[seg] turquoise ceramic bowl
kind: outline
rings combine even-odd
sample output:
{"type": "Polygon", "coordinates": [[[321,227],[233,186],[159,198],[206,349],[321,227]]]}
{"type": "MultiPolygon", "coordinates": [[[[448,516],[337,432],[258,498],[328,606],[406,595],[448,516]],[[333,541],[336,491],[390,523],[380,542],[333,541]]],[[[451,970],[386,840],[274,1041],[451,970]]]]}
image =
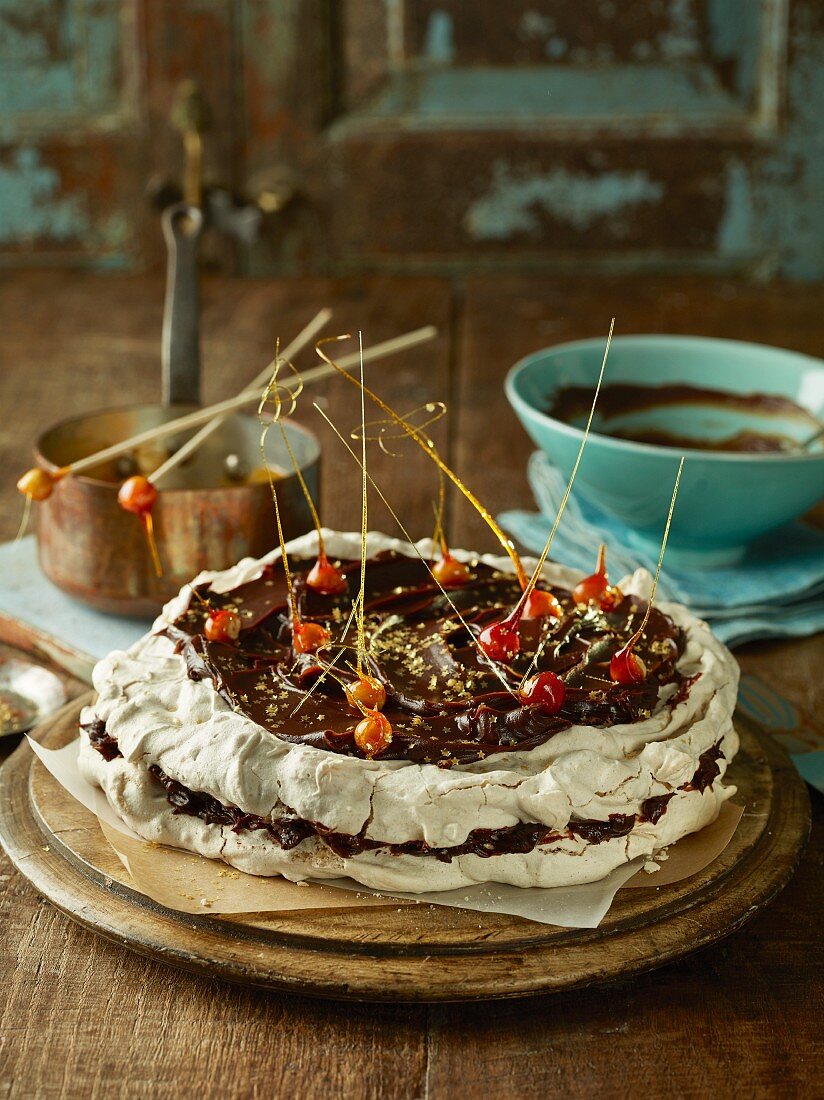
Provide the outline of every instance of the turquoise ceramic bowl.
{"type": "MultiPolygon", "coordinates": [[[[668,560],[686,565],[731,563],[740,559],[750,542],[806,512],[824,497],[824,449],[819,441],[809,454],[688,451],[668,544],[668,560]]],[[[681,383],[734,392],[777,394],[790,398],[824,420],[824,362],[786,350],[729,340],[653,335],[617,337],[613,340],[603,383],[625,382],[649,386],[667,383],[681,383]]],[[[628,526],[628,540],[648,552],[658,551],[681,451],[671,447],[627,441],[600,434],[592,431],[575,481],[575,493],[593,506],[628,526]]],[[[575,385],[595,386],[604,349],[604,338],[562,344],[527,356],[510,371],[506,381],[506,395],[531,438],[566,475],[570,474],[583,434],[581,429],[553,418],[545,412],[558,388],[575,385]]],[[[739,413],[715,410],[701,429],[706,438],[718,438],[747,426],[739,413]]],[[[691,433],[683,406],[657,409],[652,426],[680,436],[691,433]]],[[[810,434],[808,423],[773,421],[770,428],[799,439],[810,434]]],[[[744,417],[752,428],[761,419],[750,413],[744,417]]]]}

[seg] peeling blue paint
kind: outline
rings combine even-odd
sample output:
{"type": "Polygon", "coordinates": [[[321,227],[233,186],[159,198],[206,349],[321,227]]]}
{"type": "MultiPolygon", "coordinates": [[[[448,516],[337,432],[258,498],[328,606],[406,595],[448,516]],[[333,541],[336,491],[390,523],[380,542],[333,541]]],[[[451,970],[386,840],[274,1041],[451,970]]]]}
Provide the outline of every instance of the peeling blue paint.
{"type": "Polygon", "coordinates": [[[9,164],[0,164],[0,244],[20,244],[42,236],[57,241],[81,239],[90,231],[89,214],[77,195],[60,196],[60,178],[55,170],[40,163],[40,156],[36,150],[24,147],[15,151],[9,164]]]}
{"type": "Polygon", "coordinates": [[[746,256],[752,254],[756,236],[754,218],[753,202],[750,177],[745,165],[736,159],[727,164],[724,213],[719,224],[717,235],[717,247],[722,254],[732,256],[746,256]]]}
{"type": "Polygon", "coordinates": [[[3,46],[0,67],[0,105],[5,116],[42,114],[37,121],[39,129],[50,129],[48,112],[54,112],[51,128],[68,112],[99,112],[116,109],[119,98],[120,48],[122,29],[120,5],[107,0],[87,0],[83,4],[57,3],[51,0],[0,0],[0,42],[3,46]]]}
{"type": "Polygon", "coordinates": [[[527,176],[515,176],[504,162],[495,162],[491,186],[485,195],[475,200],[467,210],[464,224],[469,235],[476,240],[506,240],[518,234],[540,230],[540,211],[544,212],[556,220],[580,230],[586,229],[605,216],[613,216],[662,197],[664,190],[662,183],[652,180],[645,171],[604,173],[601,177],[576,174],[560,168],[547,174],[527,176]]]}
{"type": "Polygon", "coordinates": [[[697,20],[695,14],[693,0],[670,0],[668,13],[670,21],[670,29],[658,35],[658,45],[662,57],[669,60],[680,61],[701,56],[701,45],[697,20]]]}
{"type": "Polygon", "coordinates": [[[777,253],[780,273],[792,278],[815,280],[824,277],[824,125],[824,42],[814,24],[812,11],[796,11],[792,36],[792,63],[788,77],[788,123],[780,144],[760,167],[756,203],[765,245],[777,253]]]}
{"type": "Polygon", "coordinates": [[[553,36],[546,42],[545,50],[547,57],[551,60],[559,60],[567,54],[568,50],[568,43],[562,38],[558,36],[553,36]]]}
{"type": "Polygon", "coordinates": [[[549,15],[534,9],[529,9],[524,12],[519,22],[518,29],[519,36],[523,39],[548,38],[557,30],[555,20],[549,15]]]}
{"type": "Polygon", "coordinates": [[[707,23],[709,40],[714,56],[723,61],[732,61],[735,66],[733,79],[736,91],[747,101],[751,99],[755,87],[760,39],[760,34],[758,5],[749,0],[707,0],[707,23]]]}
{"type": "Polygon", "coordinates": [[[447,11],[435,10],[431,14],[427,23],[423,52],[426,61],[433,64],[451,64],[455,55],[455,48],[453,38],[453,23],[451,15],[447,11]]]}

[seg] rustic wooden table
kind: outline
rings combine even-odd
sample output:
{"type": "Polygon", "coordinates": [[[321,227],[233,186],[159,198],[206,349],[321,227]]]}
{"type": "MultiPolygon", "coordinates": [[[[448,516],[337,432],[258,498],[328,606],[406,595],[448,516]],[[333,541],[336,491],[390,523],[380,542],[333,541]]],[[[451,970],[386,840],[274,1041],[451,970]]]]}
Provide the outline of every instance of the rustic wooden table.
{"type": "MultiPolygon", "coordinates": [[[[726,942],[678,965],[610,987],[520,1002],[471,1006],[401,1007],[326,1003],[241,989],[168,970],[88,934],[53,909],[0,857],[0,1098],[113,1097],[277,1097],[624,1096],[667,1092],[685,1096],[785,1096],[812,1093],[820,1080],[821,952],[823,799],[813,793],[814,836],[794,880],[768,910],[726,942]]],[[[530,446],[501,394],[502,376],[519,356],[545,344],[605,332],[613,312],[620,332],[669,331],[744,338],[821,354],[824,338],[820,290],[795,286],[769,287],[680,279],[601,280],[478,276],[457,287],[443,280],[384,278],[288,281],[207,281],[204,290],[205,399],[230,394],[262,367],[279,333],[288,338],[324,303],[334,308],[336,329],[362,328],[371,342],[431,321],[441,327],[438,341],[374,370],[373,379],[394,406],[408,410],[433,397],[447,400],[451,413],[435,430],[441,447],[492,510],[530,504],[523,470],[530,446]]],[[[20,515],[15,475],[27,465],[36,432],[67,415],[119,403],[157,400],[162,282],[157,278],[34,272],[0,277],[0,539],[13,536],[20,515]]],[[[778,688],[807,716],[822,712],[824,647],[820,638],[785,644],[757,644],[738,651],[743,667],[778,688]]],[[[424,461],[385,458],[371,470],[417,537],[430,531],[434,481],[424,461]]],[[[332,527],[358,525],[357,475],[315,414],[303,415],[324,440],[323,521],[332,527]]],[[[488,546],[488,535],[462,500],[450,504],[449,533],[454,545],[488,546]]],[[[334,421],[346,428],[357,421],[356,396],[332,382],[318,391],[334,421]]],[[[373,526],[390,525],[375,507],[373,526]]]]}

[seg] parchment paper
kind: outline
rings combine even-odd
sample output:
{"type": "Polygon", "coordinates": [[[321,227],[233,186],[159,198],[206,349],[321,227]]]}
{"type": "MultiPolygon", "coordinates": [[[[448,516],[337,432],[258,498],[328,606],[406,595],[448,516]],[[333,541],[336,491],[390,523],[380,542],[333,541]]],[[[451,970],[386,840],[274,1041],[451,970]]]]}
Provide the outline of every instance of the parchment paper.
{"type": "Polygon", "coordinates": [[[319,882],[294,883],[279,877],[265,878],[240,872],[218,861],[144,841],[116,815],[102,791],[88,783],[78,770],[78,740],[58,750],[47,749],[28,738],[30,746],[48,771],[75,799],[96,816],[105,837],[131,877],[133,888],[166,907],[188,913],[232,914],[378,906],[404,906],[429,903],[481,912],[515,915],[538,922],[572,928],[598,928],[620,887],[653,888],[677,882],[702,870],[726,848],[743,814],[741,807],[725,803],[715,823],[673,845],[660,869],[651,874],[644,870],[645,858],[620,867],[598,882],[568,887],[526,889],[498,884],[485,884],[458,890],[417,894],[390,894],[368,890],[348,878],[319,882]]]}

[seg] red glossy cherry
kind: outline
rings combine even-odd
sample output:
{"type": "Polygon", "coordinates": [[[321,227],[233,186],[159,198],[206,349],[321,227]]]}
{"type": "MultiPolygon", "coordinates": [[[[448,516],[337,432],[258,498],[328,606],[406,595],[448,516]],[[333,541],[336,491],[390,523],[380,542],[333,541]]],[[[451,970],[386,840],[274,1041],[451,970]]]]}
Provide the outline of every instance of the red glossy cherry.
{"type": "Polygon", "coordinates": [[[564,681],[552,672],[546,671],[537,674],[525,681],[520,690],[520,695],[527,705],[539,705],[543,713],[553,715],[559,712],[564,702],[566,690],[564,681]]]}
{"type": "Polygon", "coordinates": [[[366,756],[370,759],[386,749],[392,741],[392,726],[388,719],[378,710],[369,710],[366,716],[359,722],[354,731],[354,738],[357,745],[366,756]]]}
{"type": "Polygon", "coordinates": [[[229,610],[212,611],[207,618],[204,625],[204,634],[208,640],[214,642],[231,643],[238,639],[242,623],[240,616],[236,612],[229,610]]]}
{"type": "Polygon", "coordinates": [[[523,609],[522,616],[523,620],[532,620],[545,617],[560,618],[562,614],[562,609],[558,601],[551,593],[535,588],[530,594],[523,609]]]}
{"type": "Polygon", "coordinates": [[[642,659],[633,652],[633,647],[636,639],[632,639],[612,657],[610,663],[610,674],[613,681],[623,684],[640,683],[645,680],[647,672],[645,664],[642,659]]]}
{"type": "Polygon", "coordinates": [[[292,643],[295,651],[299,653],[314,653],[329,641],[331,635],[329,631],[320,624],[312,622],[300,622],[294,626],[292,643]]]}
{"type": "Polygon", "coordinates": [[[447,552],[433,565],[432,570],[433,577],[443,588],[458,587],[465,585],[471,578],[471,573],[468,566],[454,558],[447,552]]]}
{"type": "Polygon", "coordinates": [[[141,516],[148,514],[151,510],[158,496],[158,492],[154,485],[145,477],[137,475],[124,480],[118,492],[118,503],[125,510],[141,516]]]}
{"type": "Polygon", "coordinates": [[[611,610],[620,599],[621,593],[609,584],[605,561],[606,549],[605,545],[601,544],[595,573],[585,578],[576,585],[572,592],[573,598],[577,604],[582,605],[596,604],[604,610],[611,610]]]}
{"type": "Polygon", "coordinates": [[[386,703],[387,696],[384,686],[374,677],[365,675],[345,685],[345,693],[349,702],[358,709],[364,708],[368,710],[380,711],[386,703]]]}
{"type": "Polygon", "coordinates": [[[338,595],[346,591],[348,587],[347,579],[341,570],[329,561],[325,553],[320,553],[317,560],[306,577],[307,586],[320,594],[329,596],[338,595]]]}
{"type": "Polygon", "coordinates": [[[479,635],[479,645],[488,658],[495,662],[505,663],[512,660],[520,651],[520,641],[518,633],[518,623],[506,619],[483,628],[479,635]]]}

